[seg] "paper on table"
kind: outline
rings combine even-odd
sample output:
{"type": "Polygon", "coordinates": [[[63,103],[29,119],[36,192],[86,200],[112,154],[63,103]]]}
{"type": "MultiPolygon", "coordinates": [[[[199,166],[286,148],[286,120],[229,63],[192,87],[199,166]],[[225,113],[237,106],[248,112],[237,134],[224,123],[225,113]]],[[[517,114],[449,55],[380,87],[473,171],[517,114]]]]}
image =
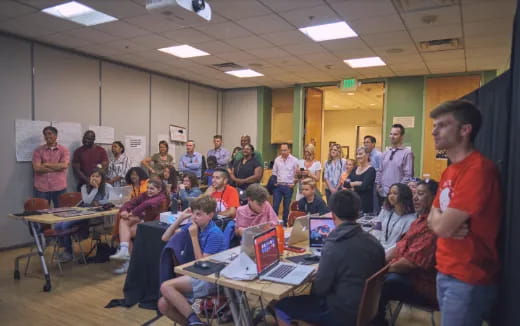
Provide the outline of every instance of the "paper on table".
{"type": "Polygon", "coordinates": [[[216,254],[212,255],[209,259],[213,261],[224,263],[230,263],[234,260],[239,256],[241,250],[240,246],[238,246],[231,249],[226,250],[216,254]]]}
{"type": "Polygon", "coordinates": [[[45,127],[50,125],[50,122],[46,121],[42,121],[26,120],[17,119],[15,122],[15,136],[16,154],[16,158],[18,162],[28,161],[32,161],[32,157],[33,153],[36,148],[44,143],[43,133],[42,132],[45,127]]]}
{"type": "Polygon", "coordinates": [[[111,144],[114,142],[115,138],[115,129],[112,127],[104,126],[100,126],[90,125],[88,130],[91,130],[95,132],[96,136],[96,140],[95,142],[99,144],[111,144]]]}
{"type": "Polygon", "coordinates": [[[145,144],[146,140],[146,136],[125,136],[125,153],[130,160],[133,166],[139,166],[141,161],[145,158],[146,154],[146,146],[145,144]]]}
{"type": "Polygon", "coordinates": [[[257,276],[257,268],[255,263],[246,253],[242,252],[228,265],[220,272],[220,275],[233,280],[254,280],[257,276]]]}
{"type": "Polygon", "coordinates": [[[58,144],[59,144],[68,148],[71,155],[72,160],[72,154],[74,150],[81,146],[82,136],[81,124],[73,122],[59,122],[53,121],[52,124],[58,131],[58,136],[57,140],[58,144]]]}

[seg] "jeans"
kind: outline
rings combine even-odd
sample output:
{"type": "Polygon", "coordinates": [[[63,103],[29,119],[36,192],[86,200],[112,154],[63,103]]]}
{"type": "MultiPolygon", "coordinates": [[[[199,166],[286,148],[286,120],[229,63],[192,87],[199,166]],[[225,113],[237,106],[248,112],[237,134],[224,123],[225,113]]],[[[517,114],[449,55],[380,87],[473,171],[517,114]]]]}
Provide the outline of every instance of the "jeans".
{"type": "Polygon", "coordinates": [[[289,212],[290,204],[293,192],[293,188],[286,185],[277,185],[273,191],[273,208],[277,216],[278,215],[279,209],[280,204],[283,198],[283,219],[285,225],[287,222],[289,212]]]}
{"type": "Polygon", "coordinates": [[[330,198],[330,197],[332,194],[332,193],[329,189],[325,189],[326,201],[328,205],[330,198]]]}
{"type": "Polygon", "coordinates": [[[446,326],[481,326],[483,321],[489,319],[497,294],[497,287],[495,284],[487,285],[474,285],[463,282],[448,275],[443,274],[439,272],[437,275],[437,295],[441,313],[441,325],[446,326]]]}
{"type": "Polygon", "coordinates": [[[33,196],[36,198],[40,198],[44,199],[48,201],[50,206],[52,200],[53,206],[54,208],[59,207],[58,198],[58,197],[66,192],[66,189],[60,190],[58,191],[42,192],[34,188],[33,191],[33,196]]]}
{"type": "MultiPolygon", "coordinates": [[[[88,224],[88,220],[76,220],[72,221],[68,221],[64,222],[56,223],[54,227],[55,231],[59,232],[62,231],[69,229],[74,226],[83,224],[86,225],[88,224]]],[[[58,237],[58,241],[60,244],[65,250],[67,252],[72,254],[72,243],[70,235],[66,235],[68,236],[64,236],[58,237]]]]}

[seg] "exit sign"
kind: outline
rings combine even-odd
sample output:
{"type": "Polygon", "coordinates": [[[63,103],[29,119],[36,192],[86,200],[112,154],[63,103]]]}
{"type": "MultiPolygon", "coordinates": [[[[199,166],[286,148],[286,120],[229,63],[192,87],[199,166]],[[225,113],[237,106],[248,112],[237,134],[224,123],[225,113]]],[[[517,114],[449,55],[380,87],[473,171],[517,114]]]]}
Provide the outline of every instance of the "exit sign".
{"type": "Polygon", "coordinates": [[[358,81],[354,78],[349,78],[351,79],[345,79],[340,82],[340,89],[343,91],[354,91],[356,90],[358,85],[358,81]]]}

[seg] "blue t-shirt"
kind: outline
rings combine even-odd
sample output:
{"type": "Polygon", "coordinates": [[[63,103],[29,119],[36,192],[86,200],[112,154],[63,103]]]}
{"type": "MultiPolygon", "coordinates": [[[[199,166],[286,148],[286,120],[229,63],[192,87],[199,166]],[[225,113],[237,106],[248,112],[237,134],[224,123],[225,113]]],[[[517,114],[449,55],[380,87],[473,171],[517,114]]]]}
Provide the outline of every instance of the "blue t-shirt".
{"type": "Polygon", "coordinates": [[[301,198],[298,202],[298,210],[304,212],[308,214],[317,214],[321,215],[325,214],[329,212],[329,210],[326,204],[323,200],[323,199],[316,195],[315,195],[314,199],[312,203],[307,202],[305,197],[301,198]]]}
{"type": "MultiPolygon", "coordinates": [[[[203,231],[199,228],[198,238],[199,240],[199,244],[201,248],[202,254],[209,254],[209,255],[217,253],[226,249],[224,235],[220,228],[211,220],[203,231]]],[[[183,229],[188,230],[188,229],[192,223],[189,223],[185,225],[184,224],[183,229]]]]}

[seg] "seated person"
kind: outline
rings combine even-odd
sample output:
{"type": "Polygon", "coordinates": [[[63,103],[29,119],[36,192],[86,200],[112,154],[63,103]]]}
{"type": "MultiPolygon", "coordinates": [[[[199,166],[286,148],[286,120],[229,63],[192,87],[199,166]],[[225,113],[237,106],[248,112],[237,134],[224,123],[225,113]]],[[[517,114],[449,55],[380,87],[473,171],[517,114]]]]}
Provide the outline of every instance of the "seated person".
{"type": "Polygon", "coordinates": [[[235,234],[239,237],[241,237],[244,230],[249,227],[269,222],[275,227],[278,223],[278,218],[271,205],[267,200],[268,196],[267,190],[259,184],[251,184],[246,190],[246,195],[248,199],[248,204],[238,207],[235,219],[236,222],[235,227],[235,234]]]}
{"type": "Polygon", "coordinates": [[[179,196],[178,191],[178,173],[174,167],[166,167],[162,170],[162,174],[158,177],[162,180],[166,187],[166,193],[169,198],[172,208],[175,204],[175,212],[178,207],[178,200],[179,196]]]}
{"type": "Polygon", "coordinates": [[[206,185],[211,185],[212,183],[212,178],[214,170],[217,168],[217,158],[214,156],[209,156],[206,161],[207,163],[207,168],[204,172],[202,180],[202,183],[206,185]]]}
{"type": "Polygon", "coordinates": [[[287,297],[278,302],[275,307],[277,319],[280,326],[289,325],[295,320],[300,320],[310,323],[322,325],[355,325],[359,306],[364,287],[365,281],[385,265],[385,255],[381,244],[371,235],[363,231],[356,221],[358,219],[361,202],[358,195],[350,191],[342,190],[333,194],[330,198],[329,207],[332,212],[332,217],[336,227],[325,240],[317,273],[313,282],[310,295],[287,297]]]}
{"type": "MultiPolygon", "coordinates": [[[[102,169],[96,169],[89,175],[89,184],[83,184],[81,187],[81,193],[82,199],[79,205],[85,207],[102,205],[108,203],[109,194],[112,188],[112,186],[106,182],[106,177],[102,169]]],[[[65,249],[58,257],[58,259],[61,263],[70,262],[73,258],[73,250],[70,235],[58,237],[59,244],[65,249]]],[[[54,229],[58,232],[66,230],[79,225],[88,225],[88,219],[84,219],[82,220],[78,220],[56,223],[54,229]]]]}
{"type": "Polygon", "coordinates": [[[402,239],[398,241],[396,247],[387,252],[387,261],[390,265],[389,271],[384,282],[380,302],[379,313],[373,324],[378,325],[386,325],[385,316],[387,303],[391,300],[396,300],[420,304],[437,305],[436,294],[436,285],[435,254],[437,236],[428,228],[427,219],[439,184],[433,180],[426,181],[416,181],[416,192],[413,199],[416,212],[418,216],[402,239]]]}
{"type": "Polygon", "coordinates": [[[128,171],[125,177],[126,181],[126,184],[132,187],[131,199],[138,198],[141,194],[146,192],[148,183],[148,176],[142,168],[138,167],[131,167],[128,171]]]}
{"type": "Polygon", "coordinates": [[[301,181],[302,189],[302,193],[303,197],[298,201],[298,210],[304,212],[308,214],[317,214],[322,215],[328,213],[329,211],[323,199],[316,194],[316,183],[312,178],[307,178],[301,181]]]}
{"type": "MultiPolygon", "coordinates": [[[[179,225],[185,220],[191,217],[192,222],[182,227],[184,229],[188,229],[191,237],[195,259],[199,259],[219,252],[225,249],[225,242],[224,235],[220,229],[212,220],[215,214],[216,206],[216,201],[210,196],[201,196],[191,202],[190,208],[182,212],[179,217],[165,232],[162,237],[162,241],[168,241],[175,233],[179,231],[179,225]]],[[[193,311],[190,303],[187,298],[194,299],[204,297],[215,293],[217,288],[215,284],[196,279],[188,276],[181,276],[162,283],[160,289],[162,296],[158,302],[158,308],[161,313],[175,322],[184,325],[204,325],[193,311]]]]}
{"type": "Polygon", "coordinates": [[[217,215],[234,218],[235,217],[237,208],[240,206],[238,193],[236,189],[228,184],[229,180],[230,180],[228,171],[222,168],[216,168],[213,174],[212,185],[206,190],[206,194],[211,196],[215,199],[217,203],[217,207],[216,209],[217,215]]]}
{"type": "Polygon", "coordinates": [[[143,220],[148,209],[159,209],[168,198],[165,191],[165,185],[159,178],[153,177],[148,182],[147,192],[142,194],[138,197],[127,202],[122,206],[119,212],[121,219],[119,225],[119,235],[120,243],[118,251],[114,254],[110,256],[110,260],[123,260],[124,262],[121,266],[114,271],[114,273],[119,274],[125,273],[128,269],[131,250],[131,239],[135,236],[138,224],[143,222],[143,220]]]}
{"type": "Polygon", "coordinates": [[[378,217],[379,221],[381,221],[382,229],[379,239],[386,252],[395,247],[396,242],[407,232],[411,224],[416,218],[411,189],[406,184],[396,183],[390,187],[387,197],[384,202],[383,207],[378,217]]]}
{"type": "Polygon", "coordinates": [[[183,211],[189,207],[189,202],[195,198],[199,197],[202,193],[199,187],[199,181],[195,174],[191,173],[185,173],[183,176],[183,182],[179,186],[179,198],[181,201],[181,206],[183,211]]]}

